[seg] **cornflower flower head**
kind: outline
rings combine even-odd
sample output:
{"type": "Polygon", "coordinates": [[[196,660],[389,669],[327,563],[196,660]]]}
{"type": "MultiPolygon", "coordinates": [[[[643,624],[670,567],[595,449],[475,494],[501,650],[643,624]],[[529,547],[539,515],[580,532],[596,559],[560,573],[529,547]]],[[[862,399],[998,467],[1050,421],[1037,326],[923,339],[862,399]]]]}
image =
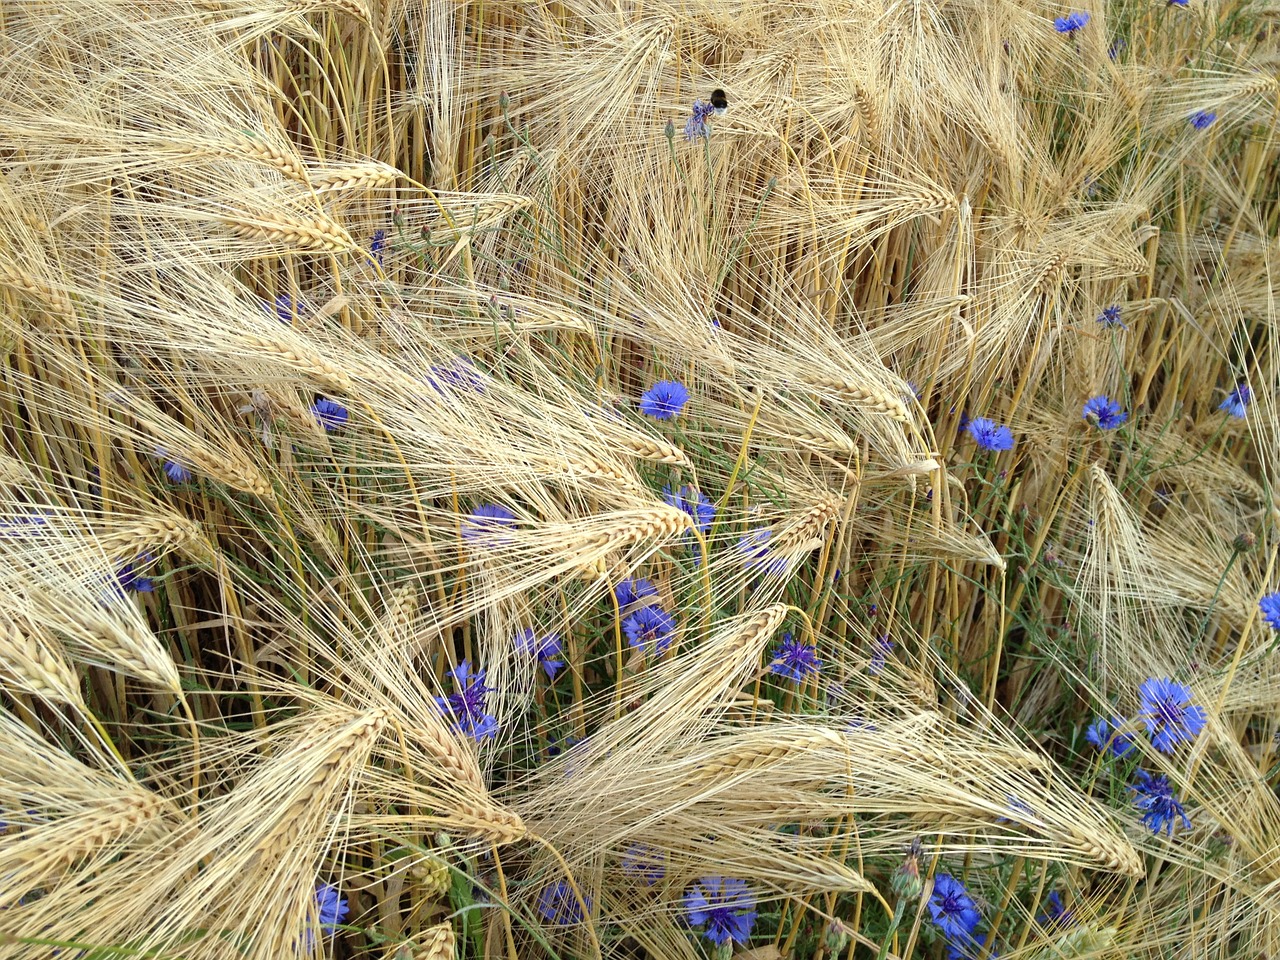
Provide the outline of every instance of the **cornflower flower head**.
{"type": "Polygon", "coordinates": [[[1063,904],[1059,892],[1054,890],[1043,900],[1043,912],[1036,916],[1036,923],[1043,927],[1050,928],[1060,928],[1070,926],[1074,921],[1073,911],[1066,909],[1063,904]]]}
{"type": "Polygon", "coordinates": [[[369,250],[373,257],[380,266],[384,264],[384,253],[387,243],[387,231],[384,229],[378,229],[373,233],[370,244],[369,250]]]}
{"type": "Polygon", "coordinates": [[[918,838],[914,838],[910,844],[903,862],[895,872],[891,880],[891,889],[900,898],[911,900],[916,900],[922,891],[923,885],[919,873],[919,862],[923,852],[922,844],[918,838]]]}
{"type": "Polygon", "coordinates": [[[682,899],[691,926],[705,926],[704,936],[718,947],[729,943],[744,944],[748,940],[757,917],[756,898],[744,880],[713,875],[701,878],[686,891],[682,899]]]}
{"type": "Polygon", "coordinates": [[[694,101],[691,115],[687,120],[684,130],[684,137],[686,141],[692,141],[700,137],[709,138],[709,130],[706,122],[714,111],[714,106],[710,102],[705,103],[699,98],[694,101]]]}
{"type": "Polygon", "coordinates": [[[1217,409],[1224,412],[1237,419],[1246,419],[1246,409],[1252,400],[1252,390],[1247,384],[1239,383],[1220,404],[1217,409]]]}
{"type": "Polygon", "coordinates": [[[758,528],[749,532],[738,541],[737,549],[744,557],[744,565],[749,570],[757,570],[766,574],[781,574],[786,571],[788,562],[786,557],[774,553],[768,545],[773,536],[773,531],[767,528],[758,528]]]}
{"type": "Polygon", "coordinates": [[[1272,592],[1262,597],[1259,601],[1259,607],[1264,621],[1273,629],[1280,630],[1280,592],[1272,592]]]}
{"type": "Polygon", "coordinates": [[[1134,735],[1130,733],[1112,733],[1121,729],[1126,722],[1124,718],[1117,716],[1109,718],[1099,716],[1086,728],[1085,739],[1100,752],[1107,750],[1114,756],[1122,757],[1134,750],[1134,735]]]}
{"type": "Polygon", "coordinates": [[[868,672],[874,676],[881,674],[886,667],[888,654],[893,650],[895,644],[886,633],[875,641],[872,650],[872,655],[868,664],[868,672]]]}
{"type": "Polygon", "coordinates": [[[1014,438],[1010,429],[987,418],[975,418],[968,422],[966,430],[979,447],[985,450],[996,452],[1010,450],[1014,445],[1014,438]]]}
{"type": "Polygon", "coordinates": [[[306,312],[305,304],[301,300],[295,301],[291,294],[287,293],[277,295],[272,304],[262,302],[263,309],[269,316],[273,314],[281,322],[285,324],[291,324],[294,318],[304,316],[306,312]]]}
{"type": "Polygon", "coordinates": [[[1180,818],[1185,828],[1190,829],[1192,825],[1183,806],[1174,794],[1172,786],[1165,775],[1152,776],[1140,768],[1134,773],[1138,781],[1127,788],[1134,791],[1134,804],[1142,813],[1142,822],[1156,834],[1163,832],[1172,837],[1176,823],[1180,818]]]}
{"type": "Polygon", "coordinates": [[[1128,420],[1128,414],[1119,405],[1104,395],[1100,395],[1087,400],[1083,407],[1082,416],[1090,425],[1104,431],[1116,429],[1128,420]]]}
{"type": "Polygon", "coordinates": [[[1087,25],[1092,16],[1087,12],[1073,12],[1063,17],[1059,17],[1054,20],[1054,27],[1057,32],[1069,35],[1073,34],[1087,25]]]}
{"type": "Polygon", "coordinates": [[[652,648],[653,654],[662,654],[670,646],[672,639],[671,634],[675,626],[674,618],[659,606],[655,604],[642,607],[625,618],[622,623],[622,629],[628,641],[629,646],[646,649],[652,648]]]}
{"type": "Polygon", "coordinates": [[[660,421],[671,420],[680,414],[689,399],[689,390],[679,381],[658,381],[642,394],[639,405],[640,413],[660,421]]]}
{"type": "Polygon", "coordinates": [[[624,873],[638,878],[647,886],[651,886],[665,876],[665,867],[662,854],[650,846],[640,843],[632,843],[624,851],[621,863],[624,873]]]}
{"type": "Polygon", "coordinates": [[[580,923],[585,919],[584,905],[589,912],[591,905],[591,897],[584,895],[581,904],[568,881],[560,880],[546,885],[540,894],[537,903],[538,912],[547,923],[564,926],[580,923]]]}
{"type": "MultiPolygon", "coordinates": [[[[669,486],[665,486],[663,491],[664,499],[668,504],[681,510],[691,517],[698,532],[704,534],[709,530],[715,516],[716,510],[713,503],[695,488],[685,485],[677,492],[673,492],[669,486]]],[[[692,537],[692,531],[686,531],[685,537],[692,537]]]]}
{"type": "Polygon", "coordinates": [[[1216,112],[1200,110],[1194,113],[1189,116],[1188,121],[1193,128],[1197,130],[1204,130],[1213,123],[1217,118],[1216,112]]]}
{"type": "Polygon", "coordinates": [[[777,649],[769,668],[772,673],[786,677],[800,683],[811,675],[816,675],[820,672],[822,664],[818,658],[816,646],[804,643],[802,640],[794,639],[790,633],[784,633],[781,644],[777,649]]]}
{"type": "Polygon", "coordinates": [[[1206,725],[1207,715],[1203,707],[1191,703],[1192,692],[1189,687],[1166,678],[1149,678],[1140,685],[1140,716],[1152,737],[1152,742],[1156,749],[1166,753],[1172,753],[1177,742],[1194,740],[1206,725]]]}
{"type": "Polygon", "coordinates": [[[933,922],[939,927],[948,940],[959,940],[971,936],[981,918],[975,902],[968,893],[962,882],[945,873],[938,873],[935,878],[935,883],[928,905],[933,922]]]}
{"type": "Polygon", "coordinates": [[[538,636],[532,628],[525,628],[517,632],[513,640],[516,649],[522,653],[536,658],[550,680],[554,681],[556,675],[564,665],[563,660],[555,659],[561,655],[563,647],[561,634],[553,632],[538,636]]]}
{"type": "Polygon", "coordinates": [[[192,472],[184,465],[174,458],[169,457],[168,453],[161,447],[157,447],[154,452],[155,457],[162,461],[162,468],[167,478],[171,483],[178,484],[190,482],[193,477],[192,472]]]}
{"type": "Polygon", "coordinates": [[[484,375],[476,368],[474,362],[467,356],[459,356],[445,364],[432,365],[425,379],[428,385],[441,395],[448,395],[451,390],[464,390],[480,394],[486,393],[484,375]]]}
{"type": "Polygon", "coordinates": [[[346,425],[349,415],[347,408],[332,399],[321,397],[310,408],[311,413],[326,432],[332,432],[346,425]]]}
{"type": "Polygon", "coordinates": [[[1188,6],[1189,0],[1167,0],[1167,6],[1176,6],[1184,8],[1188,6]]]}
{"type": "Polygon", "coordinates": [[[621,581],[614,587],[614,594],[620,609],[626,608],[643,600],[646,604],[657,603],[658,590],[650,580],[642,578],[633,579],[629,578],[621,581]]]}
{"type": "Polygon", "coordinates": [[[1121,317],[1121,307],[1117,304],[1112,304],[1102,310],[1101,314],[1097,317],[1097,323],[1104,328],[1114,328],[1127,329],[1127,325],[1122,322],[1121,317]]]}
{"type": "Polygon", "coordinates": [[[315,894],[316,912],[320,928],[326,935],[331,935],[336,932],[336,927],[345,919],[349,912],[349,901],[342,897],[339,889],[336,885],[320,883],[316,885],[315,894]]]}
{"type": "Polygon", "coordinates": [[[500,536],[502,531],[515,525],[515,513],[503,506],[491,503],[478,505],[462,522],[461,529],[462,535],[465,539],[487,544],[506,542],[506,538],[500,536]]]}
{"type": "Polygon", "coordinates": [[[115,572],[116,590],[120,593],[128,592],[149,593],[154,591],[154,580],[139,573],[137,568],[153,559],[152,554],[144,554],[136,561],[131,561],[124,564],[115,572]]]}
{"type": "Polygon", "coordinates": [[[469,661],[464,661],[448,673],[454,681],[456,692],[448,696],[434,698],[437,708],[452,721],[455,729],[477,741],[496,736],[498,725],[496,718],[486,713],[486,694],[493,689],[484,684],[486,670],[473,671],[469,661]]]}

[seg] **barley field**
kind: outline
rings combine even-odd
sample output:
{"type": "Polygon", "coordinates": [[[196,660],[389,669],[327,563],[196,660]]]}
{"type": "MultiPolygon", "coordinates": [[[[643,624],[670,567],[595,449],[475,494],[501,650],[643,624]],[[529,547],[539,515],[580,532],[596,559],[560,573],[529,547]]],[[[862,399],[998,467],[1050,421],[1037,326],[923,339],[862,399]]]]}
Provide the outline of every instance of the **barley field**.
{"type": "Polygon", "coordinates": [[[897,960],[1263,960],[1280,956],[1280,276],[1280,5],[1259,0],[801,0],[0,0],[0,960],[480,960],[897,960]]]}

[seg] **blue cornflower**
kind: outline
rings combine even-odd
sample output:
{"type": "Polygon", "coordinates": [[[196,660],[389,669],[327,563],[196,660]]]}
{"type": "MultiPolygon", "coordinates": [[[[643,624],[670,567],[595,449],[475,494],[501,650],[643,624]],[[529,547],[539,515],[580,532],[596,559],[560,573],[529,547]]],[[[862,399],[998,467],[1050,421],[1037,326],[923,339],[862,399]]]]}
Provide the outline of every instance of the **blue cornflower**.
{"type": "Polygon", "coordinates": [[[1141,700],[1139,717],[1143,721],[1152,737],[1152,742],[1156,749],[1171,754],[1177,741],[1193,741],[1206,724],[1207,714],[1203,707],[1191,703],[1192,692],[1189,687],[1166,678],[1149,678],[1140,685],[1139,692],[1141,700]]]}
{"type": "Polygon", "coordinates": [[[1055,18],[1054,27],[1057,32],[1069,35],[1082,28],[1091,20],[1091,14],[1084,12],[1073,12],[1064,17],[1055,18]]]}
{"type": "Polygon", "coordinates": [[[452,720],[456,730],[478,741],[496,735],[498,727],[496,718],[486,713],[486,695],[493,690],[484,683],[486,672],[483,668],[473,672],[470,662],[465,660],[449,672],[457,692],[446,697],[438,696],[434,698],[437,707],[452,720]]]}
{"type": "Polygon", "coordinates": [[[689,390],[679,381],[659,381],[642,394],[639,406],[640,413],[658,420],[669,420],[679,415],[689,399],[689,390]]]}
{"type": "Polygon", "coordinates": [[[874,676],[882,673],[887,663],[888,654],[893,650],[895,644],[886,633],[875,641],[872,650],[872,655],[868,663],[868,672],[874,676]]]}
{"type": "Polygon", "coordinates": [[[787,558],[773,553],[769,546],[774,532],[767,528],[757,528],[741,538],[737,545],[737,550],[744,555],[746,568],[750,570],[759,570],[767,574],[780,574],[785,572],[787,567],[787,558]]]}
{"type": "Polygon", "coordinates": [[[781,644],[776,651],[769,668],[772,673],[783,676],[798,682],[804,681],[806,677],[820,673],[822,664],[817,655],[816,645],[805,644],[802,640],[794,639],[790,633],[784,633],[781,644]]]}
{"type": "Polygon", "coordinates": [[[537,903],[538,912],[546,922],[558,925],[569,925],[583,922],[584,918],[583,905],[589,911],[591,907],[591,898],[584,894],[583,899],[584,903],[580,903],[569,883],[563,879],[546,885],[539,896],[537,903]]]}
{"type": "Polygon", "coordinates": [[[342,897],[339,888],[334,884],[317,884],[315,891],[316,912],[321,930],[327,935],[331,935],[336,932],[336,926],[345,919],[349,911],[349,905],[348,900],[342,897]]]}
{"type": "Polygon", "coordinates": [[[1163,832],[1172,837],[1177,820],[1181,819],[1184,827],[1190,829],[1192,825],[1181,802],[1174,795],[1172,786],[1165,775],[1152,776],[1140,768],[1135,773],[1138,782],[1127,787],[1135,793],[1134,804],[1142,813],[1142,821],[1156,834],[1163,832]]]}
{"type": "Polygon", "coordinates": [[[138,572],[137,568],[153,559],[152,554],[144,554],[136,560],[124,564],[115,572],[116,585],[120,593],[131,591],[142,593],[149,593],[154,591],[154,584],[152,579],[142,575],[138,572]]]}
{"type": "Polygon", "coordinates": [[[274,314],[281,323],[291,324],[295,316],[300,317],[304,315],[306,311],[305,305],[301,300],[295,301],[291,294],[283,293],[276,297],[273,304],[268,304],[264,301],[261,305],[268,315],[274,314]]]}
{"type": "Polygon", "coordinates": [[[1048,895],[1043,902],[1043,912],[1036,916],[1036,923],[1043,927],[1049,928],[1070,926],[1074,921],[1073,911],[1066,909],[1063,904],[1059,892],[1055,890],[1048,895]]]}
{"type": "Polygon", "coordinates": [[[1127,421],[1128,415],[1119,405],[1104,395],[1099,395],[1088,400],[1083,406],[1082,417],[1093,426],[1102,430],[1114,430],[1127,421]]]}
{"type": "Polygon", "coordinates": [[[369,251],[380,266],[384,264],[384,252],[387,242],[387,232],[384,228],[374,231],[371,240],[369,251]]]}
{"type": "Polygon", "coordinates": [[[1097,323],[1105,328],[1116,328],[1127,329],[1127,325],[1122,322],[1121,317],[1121,307],[1117,304],[1112,304],[1102,310],[1101,314],[1097,317],[1097,323]]]}
{"type": "Polygon", "coordinates": [[[1110,45],[1108,49],[1108,55],[1111,60],[1115,61],[1119,53],[1127,47],[1127,41],[1122,38],[1116,38],[1110,45]]]}
{"type": "Polygon", "coordinates": [[[1280,630],[1280,592],[1272,592],[1262,597],[1259,601],[1259,607],[1264,621],[1275,630],[1280,630]]]}
{"type": "Polygon", "coordinates": [[[1246,415],[1246,409],[1252,398],[1251,388],[1246,383],[1239,383],[1220,404],[1217,409],[1226,412],[1232,417],[1238,419],[1244,419],[1246,415]]]}
{"type": "Polygon", "coordinates": [[[934,888],[928,904],[933,921],[949,940],[962,940],[971,937],[981,917],[976,905],[961,881],[945,873],[938,873],[935,878],[934,888]]]}
{"type": "Polygon", "coordinates": [[[704,936],[718,946],[728,943],[743,944],[748,940],[757,917],[755,897],[744,880],[713,875],[701,878],[685,892],[682,901],[691,926],[705,925],[704,936]]]}
{"type": "Polygon", "coordinates": [[[980,448],[990,451],[1006,451],[1012,449],[1014,442],[1013,434],[1009,428],[986,418],[976,418],[969,421],[966,430],[980,448]]]}
{"type": "Polygon", "coordinates": [[[171,483],[179,484],[191,481],[193,476],[190,470],[176,459],[170,457],[162,447],[157,447],[153,454],[162,461],[162,468],[167,478],[171,483]]]}
{"type": "Polygon", "coordinates": [[[1195,130],[1201,130],[1205,129],[1213,123],[1217,117],[1216,112],[1200,110],[1194,113],[1189,116],[1188,121],[1195,130]]]}
{"type": "MultiPolygon", "coordinates": [[[[960,936],[956,940],[948,942],[947,960],[976,960],[982,955],[989,934],[977,935],[970,933],[960,936]]],[[[999,953],[992,948],[986,955],[991,960],[997,960],[999,953]]]]}
{"type": "Polygon", "coordinates": [[[486,392],[484,376],[475,366],[474,362],[467,356],[458,356],[446,364],[433,365],[425,379],[432,388],[442,395],[447,395],[452,387],[482,394],[486,392]]]}
{"type": "Polygon", "coordinates": [[[515,514],[504,506],[489,503],[477,506],[463,521],[461,527],[462,536],[466,539],[486,543],[504,543],[506,538],[497,535],[503,530],[514,526],[515,514]]]}
{"type": "Polygon", "coordinates": [[[327,433],[338,429],[346,424],[349,416],[348,411],[344,406],[329,398],[321,397],[310,408],[312,414],[327,433]]]}
{"type": "Polygon", "coordinates": [[[652,647],[655,654],[663,654],[674,639],[670,636],[675,626],[675,619],[658,605],[650,605],[641,608],[624,619],[621,626],[630,646],[641,648],[652,647]]]}
{"type": "MultiPolygon", "coordinates": [[[[664,498],[668,504],[681,510],[691,517],[698,532],[705,534],[710,528],[716,513],[714,504],[695,488],[685,485],[677,492],[673,492],[669,486],[665,486],[663,492],[664,498]]],[[[686,532],[686,536],[690,536],[691,532],[686,532]]]]}
{"type": "Polygon", "coordinates": [[[1100,752],[1109,749],[1110,753],[1117,757],[1123,757],[1134,749],[1134,735],[1130,733],[1113,733],[1113,730],[1119,730],[1127,723],[1123,717],[1115,716],[1109,719],[1100,715],[1086,728],[1085,739],[1100,752]]]}
{"type": "Polygon", "coordinates": [[[632,579],[628,578],[621,581],[614,587],[614,592],[619,608],[623,609],[642,600],[648,603],[657,603],[658,590],[650,580],[642,578],[632,579]]]}
{"type": "Polygon", "coordinates": [[[714,108],[711,103],[705,103],[699,98],[694,101],[691,115],[687,121],[684,130],[684,137],[686,141],[691,141],[701,136],[709,139],[709,130],[706,124],[707,119],[713,114],[714,108]]]}
{"type": "Polygon", "coordinates": [[[1175,6],[1184,7],[1184,8],[1188,6],[1189,0],[1167,0],[1167,6],[1175,6]]]}
{"type": "Polygon", "coordinates": [[[513,641],[517,650],[529,656],[535,656],[550,680],[554,680],[556,675],[564,665],[563,661],[555,658],[561,655],[563,647],[561,635],[554,632],[538,636],[532,628],[525,628],[516,633],[513,641]]]}
{"type": "Polygon", "coordinates": [[[624,852],[621,863],[624,873],[637,877],[649,887],[661,879],[665,874],[664,860],[660,852],[645,844],[633,843],[624,852]]]}

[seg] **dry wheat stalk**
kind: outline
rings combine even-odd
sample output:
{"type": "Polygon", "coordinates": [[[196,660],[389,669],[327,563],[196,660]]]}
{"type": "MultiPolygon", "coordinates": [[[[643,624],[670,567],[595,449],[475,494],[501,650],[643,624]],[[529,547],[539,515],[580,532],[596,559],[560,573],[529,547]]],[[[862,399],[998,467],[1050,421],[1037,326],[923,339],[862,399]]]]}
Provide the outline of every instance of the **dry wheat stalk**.
{"type": "Polygon", "coordinates": [[[826,391],[843,400],[868,407],[872,410],[889,414],[894,420],[905,423],[910,420],[905,404],[899,397],[886,394],[878,390],[860,387],[846,380],[811,374],[806,374],[801,377],[802,381],[822,391],[826,391]]]}
{"type": "Polygon", "coordinates": [[[394,185],[402,175],[395,167],[374,161],[369,161],[355,165],[328,169],[312,172],[311,181],[317,193],[321,193],[354,190],[365,190],[394,185]]]}
{"type": "Polygon", "coordinates": [[[263,162],[277,170],[286,177],[303,185],[310,185],[305,167],[298,156],[263,140],[246,136],[237,138],[227,144],[193,144],[185,147],[184,152],[190,155],[214,156],[240,160],[246,157],[263,162]]]}
{"type": "Polygon", "coordinates": [[[470,835],[488,840],[499,845],[514,843],[527,835],[527,829],[522,819],[512,811],[487,803],[464,801],[455,805],[449,812],[449,821],[470,835]]]}
{"type": "Polygon", "coordinates": [[[20,628],[18,623],[6,616],[0,616],[0,677],[18,689],[40,698],[68,705],[82,711],[86,710],[80,694],[77,676],[52,639],[45,638],[29,623],[20,628]]]}
{"type": "Polygon", "coordinates": [[[684,453],[678,447],[659,439],[627,434],[620,438],[618,444],[629,453],[644,460],[682,466],[688,466],[690,462],[684,453]]]}
{"type": "Polygon", "coordinates": [[[241,338],[248,348],[283,363],[290,368],[313,378],[330,390],[341,393],[350,393],[354,388],[354,383],[342,368],[326,360],[318,354],[307,351],[295,345],[290,345],[245,332],[241,338]]]}
{"type": "Polygon", "coordinates": [[[309,220],[296,219],[282,215],[264,213],[234,217],[224,216],[220,219],[232,233],[245,239],[283,244],[297,250],[334,253],[356,250],[357,244],[342,227],[326,218],[314,217],[309,220]]]}
{"type": "Polygon", "coordinates": [[[65,295],[50,285],[10,264],[0,262],[0,284],[23,294],[37,303],[49,314],[71,322],[76,321],[76,314],[71,302],[65,295]]]}
{"type": "Polygon", "coordinates": [[[176,665],[168,652],[139,618],[134,615],[114,616],[108,614],[107,610],[80,596],[69,596],[55,599],[51,594],[42,593],[39,603],[51,625],[68,638],[74,651],[88,661],[145,681],[181,697],[182,689],[176,665]]]}
{"type": "Polygon", "coordinates": [[[289,0],[285,9],[307,12],[331,9],[355,18],[365,25],[370,26],[372,22],[370,8],[357,0],[289,0]]]}
{"type": "Polygon", "coordinates": [[[451,923],[446,921],[436,925],[424,932],[418,945],[411,948],[408,960],[454,960],[456,949],[456,937],[451,923]]]}
{"type": "Polygon", "coordinates": [[[200,527],[191,520],[176,514],[166,514],[151,517],[97,536],[98,545],[107,556],[118,562],[138,557],[157,549],[179,548],[202,540],[200,527]]]}

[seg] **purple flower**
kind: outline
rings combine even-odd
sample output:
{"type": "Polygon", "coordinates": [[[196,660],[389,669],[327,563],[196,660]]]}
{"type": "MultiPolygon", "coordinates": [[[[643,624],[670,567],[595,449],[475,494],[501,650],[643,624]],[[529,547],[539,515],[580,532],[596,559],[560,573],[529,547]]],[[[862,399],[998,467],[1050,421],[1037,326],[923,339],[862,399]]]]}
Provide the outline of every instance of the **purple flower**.
{"type": "Polygon", "coordinates": [[[1265,622],[1275,630],[1280,630],[1280,592],[1272,592],[1262,597],[1259,601],[1259,607],[1265,622]]]}
{"type": "Polygon", "coordinates": [[[1121,319],[1121,307],[1116,303],[1105,308],[1097,318],[1097,323],[1106,328],[1115,328],[1128,329],[1121,319]]]}
{"type": "Polygon", "coordinates": [[[506,542],[506,538],[499,536],[501,531],[512,527],[515,522],[515,514],[506,507],[496,504],[480,504],[463,520],[461,528],[462,536],[466,539],[490,544],[506,542]]]}
{"type": "Polygon", "coordinates": [[[343,898],[338,887],[330,884],[317,884],[315,891],[316,912],[320,928],[327,936],[336,933],[336,927],[347,917],[349,910],[349,904],[347,899],[343,898]]]}
{"type": "Polygon", "coordinates": [[[1134,735],[1130,733],[1113,733],[1113,730],[1120,730],[1126,723],[1123,717],[1113,716],[1110,720],[1100,716],[1095,719],[1086,730],[1085,739],[1100,752],[1109,749],[1110,753],[1117,757],[1123,757],[1134,749],[1134,735]]]}
{"type": "Polygon", "coordinates": [[[291,324],[295,316],[300,318],[306,314],[306,306],[301,300],[297,301],[288,293],[283,293],[276,297],[273,304],[262,303],[263,310],[269,315],[274,314],[279,321],[285,324],[291,324]]]}
{"type": "Polygon", "coordinates": [[[1134,792],[1134,804],[1142,813],[1142,821],[1156,834],[1164,832],[1171,837],[1179,818],[1185,828],[1190,829],[1192,825],[1183,806],[1174,794],[1167,777],[1163,775],[1153,776],[1140,769],[1134,772],[1138,782],[1127,787],[1134,792]]]}
{"type": "Polygon", "coordinates": [[[670,420],[679,415],[689,399],[689,390],[679,381],[659,381],[642,394],[639,405],[639,413],[661,421],[670,420]]]}
{"type": "Polygon", "coordinates": [[[1201,111],[1194,112],[1187,120],[1193,128],[1197,130],[1204,130],[1216,120],[1217,116],[1214,111],[1201,111]]]}
{"type": "Polygon", "coordinates": [[[482,394],[486,392],[484,376],[475,366],[472,360],[465,356],[458,356],[446,364],[433,365],[424,380],[439,394],[447,396],[451,390],[457,389],[482,394]]]}
{"type": "Polygon", "coordinates": [[[1055,18],[1054,27],[1057,32],[1070,35],[1084,27],[1091,20],[1091,14],[1084,12],[1073,12],[1064,17],[1055,18]]]}
{"type": "Polygon", "coordinates": [[[162,468],[167,478],[171,483],[179,484],[192,481],[192,474],[190,470],[176,459],[170,458],[166,451],[161,447],[157,447],[154,452],[155,456],[162,460],[162,468]]]}
{"type": "Polygon", "coordinates": [[[338,429],[346,424],[349,416],[348,411],[344,406],[331,399],[322,397],[313,404],[310,409],[317,422],[323,427],[326,432],[331,432],[338,429]]]}
{"type": "Polygon", "coordinates": [[[1221,403],[1217,409],[1226,412],[1232,417],[1238,419],[1245,419],[1247,406],[1251,403],[1252,396],[1251,389],[1246,383],[1239,383],[1221,403]]]}
{"type": "Polygon", "coordinates": [[[1104,431],[1116,429],[1128,420],[1128,414],[1121,407],[1104,395],[1099,395],[1088,400],[1083,406],[1082,417],[1093,426],[1104,431]]]}
{"type": "Polygon", "coordinates": [[[1043,912],[1036,917],[1036,923],[1043,927],[1050,928],[1060,928],[1069,926],[1074,922],[1073,911],[1066,909],[1063,904],[1059,892],[1055,890],[1048,895],[1043,902],[1043,912]]]}
{"type": "Polygon", "coordinates": [[[786,571],[788,562],[786,557],[775,554],[768,546],[774,532],[767,528],[758,528],[741,537],[736,548],[744,557],[745,567],[749,570],[758,570],[766,574],[781,574],[786,571]]]}
{"type": "Polygon", "coordinates": [[[691,115],[687,121],[684,130],[684,137],[686,141],[692,141],[700,136],[709,139],[709,130],[706,124],[707,119],[714,113],[714,106],[710,103],[705,103],[699,98],[694,101],[691,115]]]}
{"type": "Polygon", "coordinates": [[[757,917],[755,897],[744,880],[713,875],[703,877],[687,890],[682,899],[691,926],[705,925],[704,936],[718,947],[727,943],[744,944],[748,940],[757,917]]]}
{"type": "Polygon", "coordinates": [[[1010,429],[987,418],[976,418],[969,421],[966,428],[968,433],[980,448],[990,451],[1008,451],[1014,446],[1014,438],[1010,429]]]}
{"type": "Polygon", "coordinates": [[[981,917],[974,901],[960,881],[945,873],[938,873],[935,878],[935,883],[928,905],[933,921],[949,940],[961,940],[971,937],[981,917]]]}
{"type": "Polygon", "coordinates": [[[868,664],[868,672],[874,676],[882,673],[887,663],[888,654],[893,650],[895,644],[886,633],[876,640],[873,646],[872,655],[868,664]]]}
{"type": "Polygon", "coordinates": [[[549,633],[538,637],[532,628],[524,628],[518,632],[513,639],[516,649],[527,656],[535,656],[550,680],[554,681],[556,675],[564,665],[563,661],[555,658],[562,654],[562,639],[559,633],[549,633]]]}
{"type": "Polygon", "coordinates": [[[621,863],[624,873],[637,877],[647,886],[651,886],[665,875],[664,861],[661,853],[648,845],[634,842],[624,852],[621,863]]]}
{"type": "Polygon", "coordinates": [[[473,672],[469,661],[464,661],[449,672],[457,692],[446,697],[434,697],[437,707],[452,720],[455,730],[478,741],[496,736],[498,725],[495,717],[486,713],[486,696],[493,688],[487,687],[484,682],[486,673],[483,669],[473,672]]]}
{"type": "Polygon", "coordinates": [[[623,620],[622,629],[628,640],[630,646],[644,649],[652,646],[654,654],[663,654],[672,642],[671,634],[675,626],[674,618],[660,607],[656,605],[649,605],[635,611],[623,620]]]}
{"type": "Polygon", "coordinates": [[[149,593],[154,591],[154,584],[152,578],[141,575],[136,568],[153,560],[152,554],[144,554],[137,561],[133,561],[123,564],[115,573],[117,592],[122,593],[130,591],[142,593],[149,593]]]}
{"type": "Polygon", "coordinates": [[[580,903],[568,881],[560,880],[546,886],[542,891],[537,902],[537,910],[546,922],[557,925],[569,925],[583,922],[584,918],[583,905],[589,911],[591,907],[591,897],[583,895],[584,903],[580,903]]]}
{"type": "Polygon", "coordinates": [[[822,665],[817,656],[816,646],[807,644],[800,640],[794,639],[790,633],[784,633],[781,645],[776,651],[769,668],[772,673],[800,682],[810,675],[818,675],[822,665]]]}
{"type": "Polygon", "coordinates": [[[648,603],[657,603],[658,590],[649,579],[638,578],[640,579],[625,579],[619,582],[614,588],[614,593],[620,609],[624,609],[644,599],[648,603]]]}
{"type": "Polygon", "coordinates": [[[1139,717],[1143,721],[1152,737],[1152,742],[1156,749],[1166,753],[1172,753],[1177,742],[1194,740],[1206,725],[1207,715],[1203,707],[1191,703],[1192,692],[1189,687],[1165,678],[1151,678],[1140,684],[1139,691],[1141,700],[1139,717]]]}
{"type": "MultiPolygon", "coordinates": [[[[716,514],[715,505],[695,488],[686,485],[680,488],[679,492],[673,492],[669,486],[664,487],[664,498],[668,504],[681,510],[691,517],[698,532],[705,534],[710,528],[716,514]]],[[[692,536],[691,531],[686,531],[685,537],[692,536]]]]}
{"type": "Polygon", "coordinates": [[[370,246],[370,252],[379,265],[383,265],[384,261],[384,252],[387,242],[387,231],[384,229],[377,229],[372,236],[370,246]]]}

